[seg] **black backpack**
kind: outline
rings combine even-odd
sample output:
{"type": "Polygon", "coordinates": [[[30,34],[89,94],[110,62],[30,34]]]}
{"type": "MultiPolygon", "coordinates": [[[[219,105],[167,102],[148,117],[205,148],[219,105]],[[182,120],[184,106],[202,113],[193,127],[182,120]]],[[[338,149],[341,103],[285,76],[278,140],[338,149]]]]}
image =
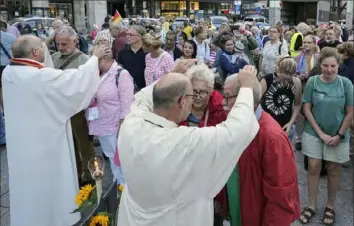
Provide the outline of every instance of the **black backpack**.
{"type": "Polygon", "coordinates": [[[79,47],[80,51],[86,54],[88,54],[88,44],[84,37],[80,35],[79,36],[79,47]]]}

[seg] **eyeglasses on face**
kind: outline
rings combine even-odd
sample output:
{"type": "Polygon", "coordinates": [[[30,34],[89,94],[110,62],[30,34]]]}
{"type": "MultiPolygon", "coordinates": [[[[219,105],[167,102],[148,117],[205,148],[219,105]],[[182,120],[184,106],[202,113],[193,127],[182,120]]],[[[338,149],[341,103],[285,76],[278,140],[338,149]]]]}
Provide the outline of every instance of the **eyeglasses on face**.
{"type": "Polygon", "coordinates": [[[186,97],[191,97],[193,101],[196,100],[197,96],[198,95],[192,94],[185,94],[179,98],[178,102],[180,102],[180,101],[184,95],[185,98],[186,97]]]}
{"type": "Polygon", "coordinates": [[[224,101],[225,99],[225,104],[228,105],[229,99],[234,98],[235,98],[239,95],[235,95],[227,96],[223,95],[224,101]]]}
{"type": "Polygon", "coordinates": [[[200,97],[201,98],[205,98],[208,94],[209,92],[205,90],[193,90],[193,94],[200,97]]]}

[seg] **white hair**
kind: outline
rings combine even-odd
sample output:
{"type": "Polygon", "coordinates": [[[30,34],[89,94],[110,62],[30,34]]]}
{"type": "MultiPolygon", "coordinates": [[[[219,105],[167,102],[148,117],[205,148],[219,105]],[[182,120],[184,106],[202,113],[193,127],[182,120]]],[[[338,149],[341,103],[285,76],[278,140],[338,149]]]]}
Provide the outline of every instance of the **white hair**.
{"type": "Polygon", "coordinates": [[[198,64],[193,66],[187,70],[186,75],[191,80],[205,81],[209,87],[210,89],[214,88],[215,77],[213,72],[203,63],[204,64],[198,64]]]}
{"type": "Polygon", "coordinates": [[[257,26],[253,26],[253,28],[252,26],[250,30],[253,31],[258,34],[258,33],[260,30],[257,26]]]}
{"type": "MultiPolygon", "coordinates": [[[[256,105],[260,103],[262,98],[262,90],[261,86],[259,82],[255,82],[252,87],[253,91],[254,105],[256,105]]],[[[237,95],[240,89],[239,84],[237,81],[237,78],[238,74],[233,74],[229,76],[226,79],[224,84],[226,85],[227,84],[232,83],[232,86],[235,90],[235,95],[237,95]]]]}
{"type": "Polygon", "coordinates": [[[56,31],[56,35],[58,36],[60,35],[64,35],[64,34],[69,36],[70,37],[76,37],[74,38],[78,37],[77,33],[76,32],[72,27],[65,25],[61,27],[56,31]]]}

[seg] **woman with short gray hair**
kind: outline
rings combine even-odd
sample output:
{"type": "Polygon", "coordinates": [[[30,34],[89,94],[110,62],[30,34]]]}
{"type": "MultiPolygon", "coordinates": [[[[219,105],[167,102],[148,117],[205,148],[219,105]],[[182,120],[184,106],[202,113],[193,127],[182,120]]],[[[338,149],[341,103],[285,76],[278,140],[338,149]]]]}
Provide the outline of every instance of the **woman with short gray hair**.
{"type": "MultiPolygon", "coordinates": [[[[224,97],[217,91],[213,90],[214,84],[214,74],[205,64],[201,63],[202,64],[193,66],[186,72],[186,76],[190,78],[193,88],[193,100],[192,109],[190,114],[186,121],[183,122],[179,125],[199,127],[204,127],[215,126],[220,123],[226,120],[227,115],[223,108],[222,102],[224,97]]],[[[222,189],[220,193],[216,196],[215,201],[215,221],[223,221],[227,216],[228,208],[226,190],[222,189]]]]}

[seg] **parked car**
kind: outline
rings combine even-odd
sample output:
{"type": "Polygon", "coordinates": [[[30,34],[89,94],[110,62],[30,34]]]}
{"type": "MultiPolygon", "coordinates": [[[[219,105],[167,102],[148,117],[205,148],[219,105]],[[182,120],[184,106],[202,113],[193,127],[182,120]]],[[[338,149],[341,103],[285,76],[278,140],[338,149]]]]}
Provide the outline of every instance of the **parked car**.
{"type": "Polygon", "coordinates": [[[177,27],[178,26],[184,27],[183,26],[185,21],[187,21],[189,24],[190,20],[190,19],[186,17],[179,17],[175,18],[175,19],[172,24],[172,28],[174,31],[177,27]]]}
{"type": "Polygon", "coordinates": [[[255,23],[259,28],[267,30],[271,27],[267,18],[263,16],[259,15],[255,14],[257,15],[250,15],[246,16],[243,20],[244,23],[251,22],[251,23],[255,23]]]}
{"type": "Polygon", "coordinates": [[[28,17],[30,18],[24,17],[20,17],[9,21],[9,24],[13,26],[17,26],[19,23],[19,22],[21,19],[25,21],[24,22],[27,26],[27,24],[31,26],[31,28],[36,28],[37,25],[41,23],[45,24],[46,27],[51,28],[52,26],[53,21],[55,20],[54,18],[40,17],[28,17]]]}
{"type": "Polygon", "coordinates": [[[219,27],[223,24],[228,24],[228,18],[225,16],[214,16],[210,17],[210,19],[211,25],[218,29],[219,29],[219,27]]]}

